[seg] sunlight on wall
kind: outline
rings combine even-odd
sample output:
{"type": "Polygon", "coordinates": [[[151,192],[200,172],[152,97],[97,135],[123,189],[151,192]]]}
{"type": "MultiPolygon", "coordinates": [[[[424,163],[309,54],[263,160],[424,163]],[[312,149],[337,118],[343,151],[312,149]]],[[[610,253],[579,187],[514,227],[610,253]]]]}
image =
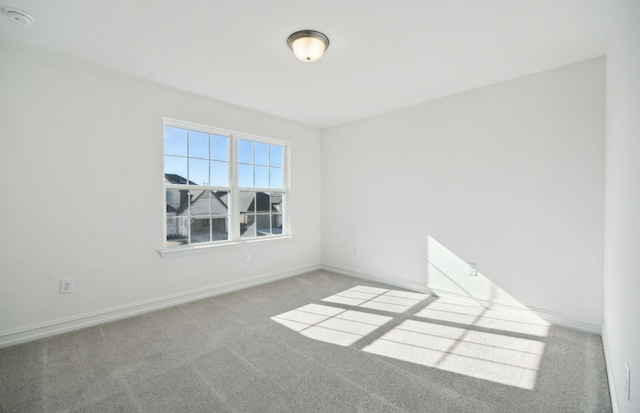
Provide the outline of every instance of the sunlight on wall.
{"type": "Polygon", "coordinates": [[[432,237],[428,235],[427,240],[427,286],[439,295],[446,295],[450,294],[477,302],[482,302],[483,306],[491,308],[497,305],[507,305],[513,310],[521,310],[529,316],[536,317],[526,306],[494,282],[479,270],[475,276],[469,276],[469,263],[457,255],[432,237]]]}
{"type": "Polygon", "coordinates": [[[342,346],[352,346],[366,352],[466,376],[525,389],[534,389],[540,363],[544,350],[544,338],[547,334],[549,325],[538,317],[486,308],[477,303],[410,292],[363,286],[357,286],[321,300],[333,305],[309,304],[291,311],[272,317],[273,320],[309,338],[342,346]],[[355,311],[352,307],[369,311],[355,311]]]}

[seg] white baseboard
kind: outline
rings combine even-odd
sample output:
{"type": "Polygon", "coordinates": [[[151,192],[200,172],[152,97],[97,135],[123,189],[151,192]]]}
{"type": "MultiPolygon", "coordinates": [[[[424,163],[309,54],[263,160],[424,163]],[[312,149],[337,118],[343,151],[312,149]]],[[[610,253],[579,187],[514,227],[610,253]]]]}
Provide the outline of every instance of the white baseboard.
{"type": "Polygon", "coordinates": [[[606,330],[606,326],[603,324],[602,331],[602,338],[605,361],[608,381],[611,401],[612,409],[612,413],[618,413],[619,411],[616,394],[615,384],[612,367],[613,363],[611,359],[608,343],[606,330]]]}
{"type": "Polygon", "coordinates": [[[17,329],[0,332],[0,347],[4,347],[79,329],[160,309],[238,290],[298,275],[320,269],[322,267],[319,264],[248,278],[242,280],[222,283],[202,288],[115,307],[100,310],[29,326],[17,329]]]}
{"type": "Polygon", "coordinates": [[[433,291],[428,288],[424,283],[420,283],[412,280],[407,280],[398,278],[374,276],[372,275],[356,271],[342,267],[329,264],[322,264],[321,267],[324,270],[340,274],[354,277],[378,282],[419,292],[429,294],[433,294],[433,291]]]}
{"type": "Polygon", "coordinates": [[[570,328],[598,335],[602,335],[602,327],[599,325],[575,319],[560,313],[554,311],[512,303],[497,300],[486,297],[462,295],[457,292],[426,284],[411,280],[398,279],[394,277],[383,277],[366,274],[361,272],[330,264],[322,264],[322,269],[345,275],[366,279],[419,292],[432,294],[443,297],[450,297],[463,300],[468,300],[481,303],[489,308],[498,309],[514,312],[532,312],[538,316],[552,324],[570,328]]]}

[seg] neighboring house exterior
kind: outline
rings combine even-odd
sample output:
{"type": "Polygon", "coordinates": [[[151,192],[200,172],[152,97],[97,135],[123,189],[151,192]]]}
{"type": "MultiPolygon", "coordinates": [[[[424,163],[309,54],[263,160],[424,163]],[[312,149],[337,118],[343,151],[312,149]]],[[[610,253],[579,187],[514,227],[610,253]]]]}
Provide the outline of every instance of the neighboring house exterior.
{"type": "MultiPolygon", "coordinates": [[[[194,189],[176,189],[172,188],[166,190],[166,241],[168,246],[225,240],[229,239],[229,192],[194,189]]],[[[246,238],[282,234],[283,218],[282,214],[283,196],[280,192],[240,191],[239,198],[240,222],[240,236],[246,238]]],[[[173,174],[165,174],[165,184],[196,185],[179,175],[173,174]]]]}

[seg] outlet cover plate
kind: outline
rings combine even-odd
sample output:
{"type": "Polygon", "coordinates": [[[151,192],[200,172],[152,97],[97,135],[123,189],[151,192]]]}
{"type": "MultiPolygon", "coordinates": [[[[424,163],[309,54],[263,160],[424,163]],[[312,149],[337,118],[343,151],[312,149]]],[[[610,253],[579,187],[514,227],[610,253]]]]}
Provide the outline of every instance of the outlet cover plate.
{"type": "Polygon", "coordinates": [[[73,291],[73,279],[61,279],[60,282],[60,294],[65,294],[72,293],[73,291]]]}
{"type": "Polygon", "coordinates": [[[477,267],[476,269],[477,264],[475,263],[468,263],[468,275],[471,276],[477,276],[477,267]]]}

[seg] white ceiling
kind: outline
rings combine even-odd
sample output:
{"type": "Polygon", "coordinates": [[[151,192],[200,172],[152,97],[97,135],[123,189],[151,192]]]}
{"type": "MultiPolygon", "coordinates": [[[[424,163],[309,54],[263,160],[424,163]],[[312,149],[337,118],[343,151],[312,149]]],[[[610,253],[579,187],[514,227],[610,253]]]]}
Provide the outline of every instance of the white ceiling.
{"type": "Polygon", "coordinates": [[[30,26],[22,26],[0,15],[0,42],[63,55],[127,75],[253,109],[316,127],[323,128],[513,78],[603,55],[606,49],[610,0],[192,0],[0,0],[0,8],[15,7],[32,14],[36,21],[30,26]],[[319,30],[330,38],[330,47],[322,59],[314,64],[297,61],[286,45],[288,34],[301,29],[319,30]]]}

